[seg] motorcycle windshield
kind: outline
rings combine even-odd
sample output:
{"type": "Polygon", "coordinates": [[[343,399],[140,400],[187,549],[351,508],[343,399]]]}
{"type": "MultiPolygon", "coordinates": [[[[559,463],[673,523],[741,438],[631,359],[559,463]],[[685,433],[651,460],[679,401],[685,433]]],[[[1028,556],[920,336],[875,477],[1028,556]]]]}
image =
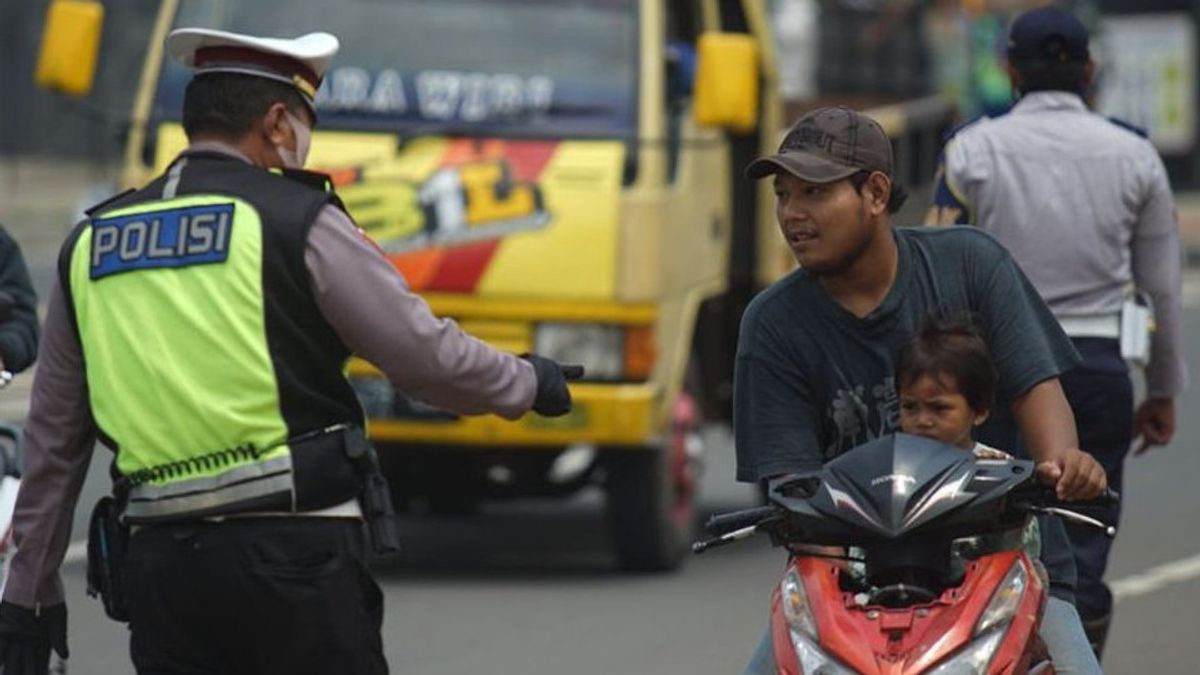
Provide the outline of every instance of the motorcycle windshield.
{"type": "MultiPolygon", "coordinates": [[[[205,27],[263,36],[292,37],[317,30],[338,36],[341,47],[316,97],[322,129],[397,132],[407,135],[447,134],[555,138],[631,138],[636,128],[638,30],[636,2],[627,0],[294,0],[284,4],[257,0],[181,0],[174,26],[205,27]]],[[[162,70],[155,99],[154,118],[176,122],[190,72],[167,58],[162,70]]]]}
{"type": "Polygon", "coordinates": [[[1028,462],[1001,460],[976,460],[970,451],[921,437],[898,433],[881,437],[857,447],[829,463],[821,472],[821,489],[808,501],[816,510],[875,536],[898,538],[921,528],[931,527],[954,518],[960,521],[967,518],[969,505],[993,504],[1015,484],[1027,480],[1028,462]]]}

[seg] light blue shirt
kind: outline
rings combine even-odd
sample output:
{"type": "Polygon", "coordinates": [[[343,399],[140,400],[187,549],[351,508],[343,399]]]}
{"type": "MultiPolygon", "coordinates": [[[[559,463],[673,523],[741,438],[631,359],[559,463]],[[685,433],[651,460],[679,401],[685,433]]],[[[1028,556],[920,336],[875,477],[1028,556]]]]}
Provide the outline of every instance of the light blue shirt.
{"type": "Polygon", "coordinates": [[[931,221],[971,223],[990,233],[1009,250],[1057,318],[1117,315],[1132,283],[1152,299],[1157,329],[1152,338],[1152,357],[1145,373],[1150,396],[1175,396],[1187,386],[1187,371],[1183,358],[1181,320],[1181,251],[1174,202],[1163,162],[1148,139],[1088,110],[1079,95],[1057,91],[1025,94],[1008,115],[977,121],[961,130],[946,144],[931,221]]]}

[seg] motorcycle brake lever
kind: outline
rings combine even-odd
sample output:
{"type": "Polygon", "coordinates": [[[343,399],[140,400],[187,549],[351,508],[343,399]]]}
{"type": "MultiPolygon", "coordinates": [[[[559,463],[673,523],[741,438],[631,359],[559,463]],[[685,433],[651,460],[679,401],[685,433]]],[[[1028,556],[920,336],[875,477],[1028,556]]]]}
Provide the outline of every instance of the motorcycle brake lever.
{"type": "Polygon", "coordinates": [[[747,538],[754,535],[758,529],[758,525],[755,524],[729,532],[718,537],[706,540],[694,542],[691,547],[693,554],[700,554],[709,549],[729,544],[739,540],[747,538]]]}
{"type": "Polygon", "coordinates": [[[1067,520],[1099,529],[1103,531],[1109,538],[1115,538],[1117,531],[1115,527],[1107,524],[1099,520],[1070,510],[1057,507],[1046,506],[1036,507],[1032,506],[1028,509],[1034,513],[1059,516],[1067,520]]]}

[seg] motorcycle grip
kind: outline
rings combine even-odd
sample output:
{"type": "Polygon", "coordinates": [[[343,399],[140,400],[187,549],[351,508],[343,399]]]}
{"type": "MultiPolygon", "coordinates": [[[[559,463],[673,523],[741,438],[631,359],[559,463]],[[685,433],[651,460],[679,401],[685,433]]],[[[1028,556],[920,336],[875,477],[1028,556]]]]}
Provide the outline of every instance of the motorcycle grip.
{"type": "Polygon", "coordinates": [[[585,373],[584,365],[572,364],[560,364],[561,370],[565,379],[569,381],[582,379],[585,373]]]}
{"type": "Polygon", "coordinates": [[[714,536],[718,536],[758,524],[778,513],[779,509],[774,506],[764,506],[715,515],[709,518],[705,525],[705,529],[714,536]]]}
{"type": "Polygon", "coordinates": [[[1059,499],[1052,488],[1047,488],[1043,492],[1042,502],[1048,505],[1056,505],[1068,507],[1107,507],[1120,505],[1121,499],[1121,495],[1110,487],[1106,487],[1105,492],[1101,495],[1092,499],[1065,501],[1059,499]]]}

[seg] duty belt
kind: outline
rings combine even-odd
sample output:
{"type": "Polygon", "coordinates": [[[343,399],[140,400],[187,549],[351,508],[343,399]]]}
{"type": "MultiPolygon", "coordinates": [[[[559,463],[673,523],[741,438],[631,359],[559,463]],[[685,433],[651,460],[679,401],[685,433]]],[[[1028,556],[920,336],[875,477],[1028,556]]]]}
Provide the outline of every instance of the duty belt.
{"type": "MultiPolygon", "coordinates": [[[[351,425],[339,424],[303,434],[260,449],[249,444],[133,472],[117,481],[115,492],[124,503],[124,518],[131,523],[145,523],[267,510],[295,511],[313,506],[299,503],[304,498],[297,495],[297,460],[293,452],[321,452],[330,455],[326,461],[346,465],[344,435],[352,429],[351,425]],[[184,478],[191,473],[207,472],[224,466],[231,468],[215,474],[184,478]],[[325,443],[336,444],[337,449],[320,447],[325,443]]],[[[338,502],[356,496],[359,485],[355,482],[336,496],[338,502]]],[[[345,472],[352,476],[356,471],[348,467],[345,472]]]]}

